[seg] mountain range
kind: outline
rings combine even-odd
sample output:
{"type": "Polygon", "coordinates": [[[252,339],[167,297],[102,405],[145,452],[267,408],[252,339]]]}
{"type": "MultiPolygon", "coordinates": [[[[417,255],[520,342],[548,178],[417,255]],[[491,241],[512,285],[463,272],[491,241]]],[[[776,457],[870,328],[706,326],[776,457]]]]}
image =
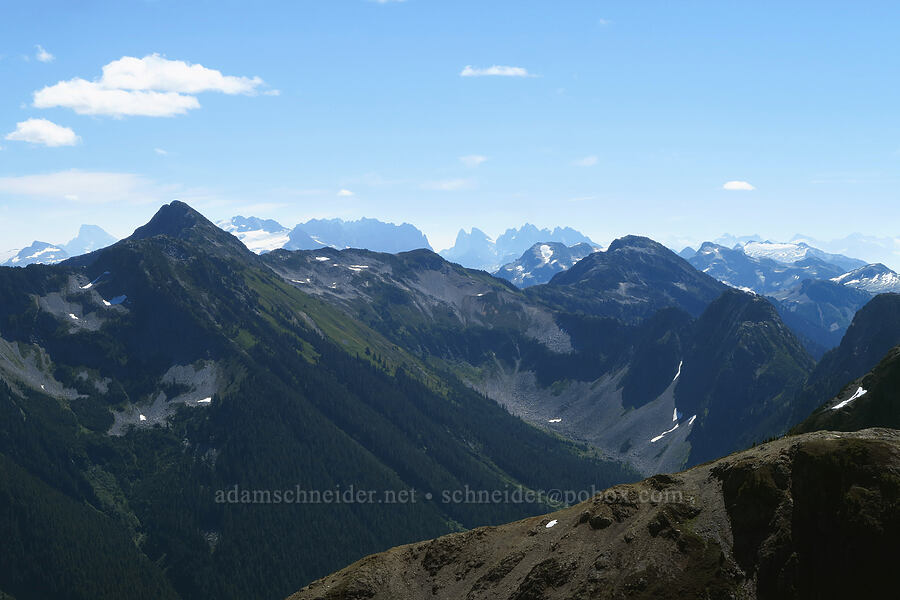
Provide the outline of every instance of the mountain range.
{"type": "Polygon", "coordinates": [[[557,227],[552,230],[546,228],[540,229],[533,225],[527,223],[521,227],[508,229],[495,240],[476,228],[472,228],[470,232],[461,229],[458,233],[454,246],[439,253],[447,260],[458,263],[466,267],[493,272],[518,259],[529,249],[538,244],[554,242],[570,247],[580,244],[586,244],[593,247],[600,248],[586,236],[570,227],[557,227]]]}
{"type": "MultiPolygon", "coordinates": [[[[849,383],[786,436],[673,475],[655,475],[639,483],[615,486],[563,510],[498,527],[483,528],[404,546],[371,556],[300,590],[289,600],[322,600],[339,597],[410,600],[427,596],[446,599],[513,598],[736,598],[759,599],[843,598],[857,594],[861,582],[871,590],[892,590],[891,549],[900,530],[897,509],[900,498],[900,410],[897,391],[900,380],[900,346],[895,346],[872,370],[849,383]]],[[[869,313],[890,311],[895,298],[886,298],[869,313]]]]}
{"type": "MultiPolygon", "coordinates": [[[[865,235],[857,232],[841,238],[828,240],[801,234],[794,235],[791,239],[778,244],[788,244],[798,246],[802,244],[818,249],[825,252],[860,259],[867,264],[882,263],[896,266],[900,265],[900,246],[896,238],[865,235]]],[[[737,236],[729,234],[725,234],[712,241],[715,243],[729,248],[753,242],[765,242],[764,238],[758,235],[737,236]]]]}
{"type": "Polygon", "coordinates": [[[30,264],[55,264],[68,258],[81,255],[113,244],[117,240],[99,227],[94,225],[81,225],[77,236],[65,244],[52,244],[40,241],[36,241],[26,248],[16,251],[10,251],[10,256],[2,266],[9,266],[24,267],[30,264]]]}
{"type": "Polygon", "coordinates": [[[537,242],[516,260],[503,266],[494,272],[495,276],[509,281],[520,288],[549,282],[555,274],[570,268],[586,256],[599,249],[586,243],[576,244],[570,247],[558,242],[537,242]]]}
{"type": "MultiPolygon", "coordinates": [[[[302,234],[337,243],[310,249],[252,252],[239,237],[244,232],[285,233],[277,222],[232,219],[233,235],[181,202],[172,202],[125,240],[52,265],[0,269],[0,526],[4,533],[0,591],[15,598],[279,598],[368,554],[433,537],[441,542],[385,554],[438,596],[459,591],[490,597],[496,584],[522,598],[577,591],[555,581],[585,584],[595,567],[546,564],[555,543],[564,565],[591,543],[585,532],[616,532],[606,558],[622,565],[615,573],[633,573],[627,548],[649,558],[643,580],[608,580],[609,589],[660,591],[674,571],[662,558],[680,548],[686,596],[699,589],[735,590],[751,579],[774,587],[807,584],[809,516],[824,511],[863,542],[878,542],[879,512],[869,530],[846,518],[847,509],[801,487],[828,476],[833,463],[852,467],[840,485],[886,494],[864,477],[869,469],[893,469],[890,434],[851,435],[876,455],[871,461],[853,445],[820,447],[822,434],[769,444],[677,476],[639,477],[689,468],[782,435],[834,398],[866,408],[846,385],[856,381],[877,399],[888,393],[892,376],[865,377],[900,340],[900,295],[881,293],[856,313],[840,344],[817,362],[784,318],[779,302],[825,302],[829,294],[868,293],[827,279],[784,301],[733,288],[647,237],[625,236],[554,274],[547,282],[524,287],[451,261],[426,248],[391,253],[349,247],[354,230],[339,222],[315,222],[302,234]],[[535,517],[569,503],[542,491],[620,489],[682,490],[701,498],[702,517],[645,503],[618,514],[592,502],[550,517],[535,517]],[[312,494],[326,490],[394,501],[272,502],[274,491],[312,494]],[[532,491],[525,502],[447,502],[445,492],[532,491]],[[491,531],[473,528],[522,520],[497,529],[499,543],[520,535],[541,543],[505,553],[480,549],[491,531]],[[801,556],[800,571],[779,570],[785,554],[801,556]],[[577,526],[585,526],[565,539],[533,537],[577,526]],[[769,525],[775,513],[797,524],[794,530],[769,525]]],[[[421,597],[417,588],[391,588],[377,558],[310,592],[338,597],[421,597]]],[[[508,236],[503,244],[528,242],[528,230],[508,236]]]]}
{"type": "Polygon", "coordinates": [[[547,510],[550,500],[540,495],[522,504],[444,504],[435,500],[397,503],[233,503],[215,500],[227,491],[360,490],[393,498],[462,488],[547,490],[559,486],[575,489],[637,478],[636,472],[588,447],[531,427],[447,373],[437,371],[372,328],[285,281],[237,239],[180,202],[164,206],[151,221],[115,245],[54,265],[0,270],[0,423],[4,545],[0,590],[16,598],[268,598],[284,596],[305,583],[367,553],[394,545],[482,524],[497,523],[547,510]]]}
{"type": "Polygon", "coordinates": [[[313,219],[289,229],[275,221],[249,217],[238,216],[226,221],[220,222],[218,226],[239,238],[250,250],[259,253],[285,248],[293,250],[331,247],[340,249],[349,248],[360,248],[392,253],[422,248],[431,248],[425,235],[411,224],[397,225],[367,218],[351,221],[339,219],[313,219]]]}
{"type": "Polygon", "coordinates": [[[663,246],[646,238],[631,236],[614,241],[606,252],[594,252],[547,283],[520,290],[481,271],[464,268],[426,250],[390,255],[358,250],[279,251],[263,255],[263,260],[289,283],[341,309],[348,318],[356,318],[427,362],[450,372],[527,422],[593,446],[642,472],[674,469],[703,459],[707,448],[734,449],[789,427],[790,395],[812,369],[813,362],[767,300],[731,289],[695,269],[663,246]],[[716,403],[721,394],[709,372],[728,371],[732,384],[741,372],[744,401],[729,406],[716,403]],[[718,419],[743,425],[740,436],[730,427],[703,426],[704,421],[718,419]],[[682,397],[678,378],[682,371],[691,391],[682,397]],[[710,357],[705,352],[714,342],[720,344],[710,357]]]}

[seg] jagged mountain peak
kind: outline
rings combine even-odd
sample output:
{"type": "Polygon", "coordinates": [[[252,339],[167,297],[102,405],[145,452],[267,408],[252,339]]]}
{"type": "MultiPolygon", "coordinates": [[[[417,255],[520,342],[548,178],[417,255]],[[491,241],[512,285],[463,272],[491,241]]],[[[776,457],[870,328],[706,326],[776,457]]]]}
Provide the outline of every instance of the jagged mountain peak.
{"type": "Polygon", "coordinates": [[[160,235],[166,235],[174,237],[181,237],[191,230],[206,225],[216,227],[198,212],[185,203],[177,200],[161,207],[149,222],[135,230],[130,239],[135,240],[144,239],[160,235]]]}
{"type": "Polygon", "coordinates": [[[598,273],[598,269],[605,271],[614,270],[621,279],[609,283],[616,285],[625,281],[640,281],[644,275],[650,276],[649,272],[638,272],[633,269],[637,264],[643,264],[652,271],[667,270],[669,275],[673,275],[673,270],[678,271],[680,276],[702,279],[718,289],[722,286],[712,278],[698,272],[686,261],[660,243],[644,236],[628,235],[613,241],[606,251],[590,254],[570,269],[555,276],[551,282],[553,284],[572,284],[598,273]],[[653,265],[647,265],[649,257],[653,257],[653,265]]]}
{"type": "Polygon", "coordinates": [[[472,227],[468,232],[462,227],[457,234],[457,241],[462,240],[469,238],[477,238],[485,240],[490,240],[491,238],[484,232],[480,229],[476,227],[472,227]]]}
{"type": "Polygon", "coordinates": [[[848,286],[874,293],[891,292],[900,292],[900,276],[894,271],[881,263],[873,263],[855,269],[832,279],[832,281],[848,286]]]}
{"type": "Polygon", "coordinates": [[[96,225],[86,224],[82,224],[76,237],[63,246],[69,256],[76,256],[88,253],[113,244],[117,241],[115,237],[111,235],[100,227],[96,225]]]}
{"type": "MultiPolygon", "coordinates": [[[[198,252],[245,258],[253,255],[237,237],[223,230],[183,201],[174,201],[161,207],[148,223],[136,229],[132,235],[122,242],[129,244],[156,238],[164,238],[189,243],[191,252],[198,252]]],[[[86,256],[95,256],[96,252],[86,256]]],[[[92,258],[85,261],[90,263],[92,258]]]]}
{"type": "Polygon", "coordinates": [[[595,246],[585,243],[579,243],[571,246],[555,241],[536,242],[517,259],[504,265],[493,274],[496,276],[505,279],[522,288],[548,282],[554,275],[571,267],[583,258],[596,250],[595,246]]]}

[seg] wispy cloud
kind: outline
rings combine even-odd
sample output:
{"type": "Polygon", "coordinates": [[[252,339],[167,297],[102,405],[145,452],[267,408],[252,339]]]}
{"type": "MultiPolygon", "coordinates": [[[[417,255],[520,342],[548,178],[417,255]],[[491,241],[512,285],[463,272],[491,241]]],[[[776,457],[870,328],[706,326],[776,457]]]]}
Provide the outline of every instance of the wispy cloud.
{"type": "Polygon", "coordinates": [[[471,168],[475,168],[490,159],[486,156],[480,155],[467,155],[459,157],[460,162],[461,162],[467,167],[471,168]]]}
{"type": "Polygon", "coordinates": [[[90,81],[77,77],[34,92],[33,105],[39,108],[65,107],[80,114],[118,117],[131,116],[165,117],[179,115],[201,107],[196,94],[214,92],[232,95],[254,95],[264,83],[259,77],[226,76],[219,71],[196,64],[166,59],[156,53],[143,58],[125,57],[107,64],[102,69],[102,77],[90,81]]]}
{"type": "Polygon", "coordinates": [[[341,189],[337,192],[337,196],[342,197],[351,197],[355,195],[354,192],[351,191],[347,189],[341,189]]]}
{"type": "Polygon", "coordinates": [[[736,180],[732,180],[734,181],[729,181],[722,185],[722,189],[730,191],[752,191],[756,189],[753,185],[746,181],[736,180]]]}
{"type": "Polygon", "coordinates": [[[468,64],[460,73],[460,77],[479,77],[488,76],[517,77],[524,78],[535,76],[528,72],[526,68],[513,66],[495,65],[484,68],[474,67],[468,64]]]}
{"type": "Polygon", "coordinates": [[[55,56],[47,51],[40,45],[35,45],[36,51],[35,58],[39,61],[45,63],[52,62],[55,58],[55,56]]]}
{"type": "Polygon", "coordinates": [[[29,197],[42,200],[75,202],[92,204],[113,203],[129,201],[151,202],[157,200],[161,195],[162,190],[151,182],[138,175],[127,173],[70,170],[51,173],[8,177],[0,177],[0,195],[5,194],[29,197]]]}
{"type": "Polygon", "coordinates": [[[450,180],[433,181],[424,183],[422,186],[423,189],[434,191],[458,191],[472,187],[472,181],[467,179],[448,179],[450,180]]]}
{"type": "Polygon", "coordinates": [[[595,166],[598,162],[598,157],[594,155],[590,155],[576,160],[573,164],[580,167],[588,167],[595,166]]]}
{"type": "Polygon", "coordinates": [[[53,147],[68,146],[74,146],[81,140],[72,129],[58,125],[46,119],[28,119],[28,120],[17,123],[16,130],[6,135],[4,139],[12,141],[21,141],[53,147]]]}
{"type": "Polygon", "coordinates": [[[169,154],[166,150],[159,148],[154,148],[154,152],[158,155],[165,156],[169,154]]]}

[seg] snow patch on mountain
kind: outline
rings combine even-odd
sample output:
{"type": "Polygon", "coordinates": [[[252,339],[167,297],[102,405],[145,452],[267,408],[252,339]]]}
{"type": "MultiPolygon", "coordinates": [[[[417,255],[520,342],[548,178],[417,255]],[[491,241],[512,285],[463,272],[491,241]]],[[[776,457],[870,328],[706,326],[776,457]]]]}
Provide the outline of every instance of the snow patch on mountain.
{"type": "Polygon", "coordinates": [[[598,250],[598,247],[587,244],[577,244],[568,248],[565,244],[550,241],[536,243],[524,253],[515,261],[505,265],[496,271],[493,275],[509,281],[520,288],[548,282],[555,274],[568,269],[586,256],[598,250]]]}
{"type": "Polygon", "coordinates": [[[861,397],[867,393],[867,390],[859,386],[852,396],[845,400],[832,407],[832,410],[837,410],[842,408],[846,406],[855,400],[861,397]]]}
{"type": "Polygon", "coordinates": [[[776,243],[768,241],[762,242],[758,242],[752,241],[743,245],[743,252],[749,256],[756,258],[769,258],[784,263],[793,263],[801,260],[807,257],[810,247],[803,243],[776,243]]]}
{"type": "Polygon", "coordinates": [[[863,290],[874,294],[895,292],[900,292],[900,275],[882,264],[878,263],[859,268],[832,279],[836,283],[863,290]]]}
{"type": "Polygon", "coordinates": [[[666,431],[651,439],[649,442],[654,443],[662,439],[667,435],[675,431],[680,425],[676,423],[672,428],[666,431]]]}

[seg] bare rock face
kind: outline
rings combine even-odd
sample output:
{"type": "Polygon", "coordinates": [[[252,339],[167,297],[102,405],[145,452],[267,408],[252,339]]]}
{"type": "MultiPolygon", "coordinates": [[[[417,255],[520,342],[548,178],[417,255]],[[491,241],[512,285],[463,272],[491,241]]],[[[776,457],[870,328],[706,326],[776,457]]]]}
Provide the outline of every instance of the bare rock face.
{"type": "Polygon", "coordinates": [[[852,433],[816,432],[777,440],[673,476],[659,475],[635,484],[612,487],[588,501],[553,514],[496,527],[483,528],[395,549],[366,558],[297,592],[290,600],[367,599],[476,599],[667,598],[848,598],[864,589],[877,596],[892,589],[894,550],[900,531],[900,432],[890,429],[869,429],[852,433]]]}

